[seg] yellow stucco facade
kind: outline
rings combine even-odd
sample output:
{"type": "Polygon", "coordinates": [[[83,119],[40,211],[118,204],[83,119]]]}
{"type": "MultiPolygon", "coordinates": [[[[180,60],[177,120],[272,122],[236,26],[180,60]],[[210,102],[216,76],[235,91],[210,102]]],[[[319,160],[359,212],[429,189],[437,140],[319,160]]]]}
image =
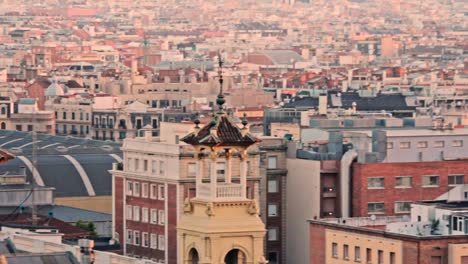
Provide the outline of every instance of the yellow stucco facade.
{"type": "Polygon", "coordinates": [[[369,263],[396,264],[403,264],[402,242],[398,240],[384,238],[348,232],[344,232],[333,230],[326,230],[326,264],[341,264],[353,262],[369,263]],[[379,262],[379,258],[383,261],[379,262]]]}
{"type": "Polygon", "coordinates": [[[465,244],[449,244],[448,247],[448,263],[453,264],[463,264],[468,262],[468,244],[464,243],[465,244]]]}

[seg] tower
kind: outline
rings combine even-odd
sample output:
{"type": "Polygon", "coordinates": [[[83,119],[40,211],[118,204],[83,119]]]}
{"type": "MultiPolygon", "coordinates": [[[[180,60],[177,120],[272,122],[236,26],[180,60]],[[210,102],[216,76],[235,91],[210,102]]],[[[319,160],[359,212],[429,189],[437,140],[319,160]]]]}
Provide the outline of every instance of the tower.
{"type": "Polygon", "coordinates": [[[179,262],[186,264],[259,264],[266,263],[263,252],[264,246],[265,227],[258,214],[258,207],[255,200],[247,199],[247,166],[246,159],[249,147],[255,144],[258,140],[249,133],[245,116],[242,122],[243,128],[237,126],[223,108],[225,101],[223,93],[222,61],[219,59],[219,75],[220,91],[216,101],[219,109],[208,124],[200,128],[198,119],[194,121],[196,125],[193,132],[184,137],[182,141],[193,146],[197,160],[198,173],[196,175],[196,194],[194,198],[186,199],[181,217],[178,224],[179,262]],[[234,164],[239,164],[239,180],[234,181],[232,174],[234,164]],[[217,164],[220,160],[225,164],[224,173],[219,173],[217,164]],[[203,164],[208,164],[209,170],[205,169],[203,164]],[[208,175],[204,175],[205,170],[209,171],[208,175]]]}

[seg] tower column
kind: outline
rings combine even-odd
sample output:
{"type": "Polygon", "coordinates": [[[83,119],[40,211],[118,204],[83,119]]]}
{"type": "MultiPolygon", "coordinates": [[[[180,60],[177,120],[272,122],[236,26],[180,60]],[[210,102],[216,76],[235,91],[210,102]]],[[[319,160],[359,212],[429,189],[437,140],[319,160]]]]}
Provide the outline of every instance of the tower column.
{"type": "MultiPolygon", "coordinates": [[[[199,184],[202,184],[204,165],[203,159],[199,158],[197,161],[197,170],[196,181],[196,186],[202,186],[199,184]]],[[[201,188],[196,188],[196,196],[199,197],[199,189],[201,188]]]]}
{"type": "Polygon", "coordinates": [[[247,170],[246,158],[244,153],[242,153],[240,159],[240,184],[242,188],[241,191],[241,197],[245,199],[246,198],[247,180],[246,178],[247,170]]]}
{"type": "Polygon", "coordinates": [[[225,183],[231,183],[232,179],[232,174],[231,169],[232,171],[232,164],[231,153],[232,152],[228,151],[226,153],[226,164],[225,179],[225,183]]]}
{"type": "Polygon", "coordinates": [[[217,175],[216,168],[217,154],[214,149],[212,153],[211,152],[210,177],[210,182],[211,198],[214,199],[217,197],[217,175]]]}

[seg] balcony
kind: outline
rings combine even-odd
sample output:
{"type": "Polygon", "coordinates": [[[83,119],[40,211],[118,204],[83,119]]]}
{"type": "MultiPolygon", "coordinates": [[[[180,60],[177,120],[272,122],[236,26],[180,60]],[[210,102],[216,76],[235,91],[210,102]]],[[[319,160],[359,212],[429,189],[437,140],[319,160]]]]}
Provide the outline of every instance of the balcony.
{"type": "MultiPolygon", "coordinates": [[[[233,199],[246,200],[242,195],[242,187],[240,184],[228,183],[219,183],[216,189],[215,198],[214,196],[215,201],[232,201],[233,199]]],[[[197,198],[204,199],[213,199],[211,195],[212,195],[211,185],[206,183],[204,184],[199,184],[197,192],[197,198]]]]}
{"type": "Polygon", "coordinates": [[[322,190],[322,196],[325,198],[335,198],[336,196],[336,188],[334,187],[324,187],[322,190]]]}

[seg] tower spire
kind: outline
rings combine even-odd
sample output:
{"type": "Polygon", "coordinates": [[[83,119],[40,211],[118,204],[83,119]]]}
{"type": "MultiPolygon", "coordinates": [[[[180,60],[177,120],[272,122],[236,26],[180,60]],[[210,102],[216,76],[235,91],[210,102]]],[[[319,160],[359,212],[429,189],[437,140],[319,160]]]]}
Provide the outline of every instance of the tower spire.
{"type": "Polygon", "coordinates": [[[223,106],[225,102],[224,96],[223,93],[223,76],[222,67],[224,63],[222,60],[220,51],[218,54],[218,66],[219,64],[218,72],[218,76],[220,88],[219,93],[217,97],[216,103],[218,104],[220,114],[223,110],[223,106]]]}

